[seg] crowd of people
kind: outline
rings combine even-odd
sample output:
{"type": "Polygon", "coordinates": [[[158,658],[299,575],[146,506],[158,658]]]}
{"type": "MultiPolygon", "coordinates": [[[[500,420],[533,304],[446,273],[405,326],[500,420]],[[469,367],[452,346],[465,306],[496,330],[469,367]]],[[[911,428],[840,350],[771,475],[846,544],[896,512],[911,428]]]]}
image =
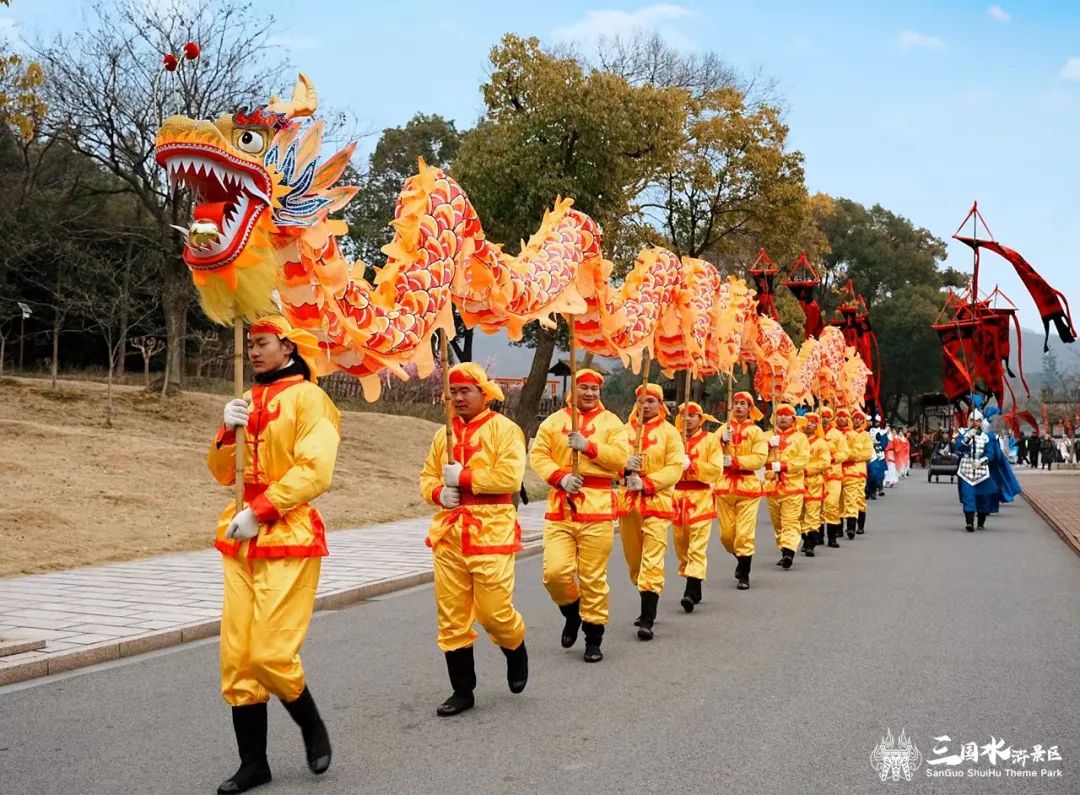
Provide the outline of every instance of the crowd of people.
{"type": "MultiPolygon", "coordinates": [[[[542,581],[563,621],[558,643],[569,650],[584,636],[584,662],[603,661],[603,640],[610,618],[609,563],[617,531],[628,575],[638,594],[637,639],[653,641],[658,604],[673,574],[665,565],[669,542],[674,545],[683,592],[678,604],[689,614],[703,603],[703,585],[718,563],[708,548],[715,520],[724,552],[734,558],[735,589],[748,592],[755,555],[759,506],[766,500],[780,569],[790,571],[799,552],[811,559],[823,547],[835,549],[867,532],[867,501],[877,499],[909,472],[911,455],[907,433],[882,427],[870,432],[870,418],[858,407],[826,407],[806,413],[786,404],[774,405],[767,424],[751,393],[735,393],[723,422],[692,401],[669,409],[658,384],[641,385],[628,421],[603,406],[604,375],[592,369],[579,370],[566,407],[543,420],[530,446],[518,425],[489,407],[505,396],[481,366],[466,362],[448,370],[452,420],[435,434],[418,479],[421,496],[435,509],[425,543],[432,549],[438,647],[443,654],[452,693],[435,710],[443,718],[472,709],[477,683],[473,651],[477,622],[505,657],[507,686],[515,694],[526,689],[529,673],[525,618],[514,606],[515,554],[523,547],[515,502],[528,466],[549,485],[543,536],[542,581]]],[[[244,397],[228,401],[207,458],[210,471],[222,485],[236,485],[239,454],[244,498],[221,513],[215,545],[223,555],[225,585],[220,644],[221,691],[230,708],[241,765],[217,792],[243,792],[271,781],[267,749],[268,700],[275,695],[299,727],[309,769],[319,775],[331,766],[331,741],[298,656],[312,615],[326,541],[324,523],[311,502],[330,486],[339,442],[337,408],[314,381],[315,338],[274,315],[251,325],[247,352],[257,382],[244,397]]]]}

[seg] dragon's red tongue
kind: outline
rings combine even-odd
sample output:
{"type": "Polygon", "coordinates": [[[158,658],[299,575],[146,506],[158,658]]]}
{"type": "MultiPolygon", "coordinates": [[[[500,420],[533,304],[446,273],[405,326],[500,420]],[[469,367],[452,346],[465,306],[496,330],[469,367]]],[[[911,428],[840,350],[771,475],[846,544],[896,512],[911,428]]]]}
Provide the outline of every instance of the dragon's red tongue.
{"type": "Polygon", "coordinates": [[[224,202],[217,202],[213,203],[205,203],[199,204],[194,207],[193,216],[194,220],[212,222],[221,230],[224,226],[224,214],[228,203],[224,202]]]}

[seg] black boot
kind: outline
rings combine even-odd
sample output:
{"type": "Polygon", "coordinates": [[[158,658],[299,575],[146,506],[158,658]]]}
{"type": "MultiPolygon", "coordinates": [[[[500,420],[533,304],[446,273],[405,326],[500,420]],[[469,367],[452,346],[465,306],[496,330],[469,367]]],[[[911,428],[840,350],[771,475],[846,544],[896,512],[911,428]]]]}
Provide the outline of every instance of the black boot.
{"type": "Polygon", "coordinates": [[[865,534],[866,511],[860,511],[857,518],[856,534],[865,534]]]}
{"type": "Polygon", "coordinates": [[[856,517],[848,517],[845,519],[847,536],[849,540],[853,540],[856,534],[856,524],[857,520],[856,517]]]}
{"type": "Polygon", "coordinates": [[[691,577],[687,577],[685,591],[680,603],[685,612],[689,613],[693,611],[695,605],[701,602],[701,579],[691,577]]]}
{"type": "Polygon", "coordinates": [[[585,639],[585,649],[584,660],[587,662],[598,662],[603,659],[603,655],[601,651],[601,645],[604,633],[604,625],[600,624],[594,624],[584,621],[582,626],[585,639]]]}
{"type": "Polygon", "coordinates": [[[576,642],[579,630],[581,626],[580,609],[580,599],[570,604],[559,606],[560,611],[566,620],[562,631],[561,644],[563,648],[571,648],[576,642]]]}
{"type": "Polygon", "coordinates": [[[217,793],[240,793],[270,782],[272,777],[266,756],[267,734],[267,704],[263,703],[232,708],[232,720],[241,762],[239,769],[218,787],[217,793]]]}
{"type": "Polygon", "coordinates": [[[837,540],[841,533],[842,524],[827,524],[828,538],[827,546],[831,548],[838,548],[839,545],[837,540]]]}
{"type": "Polygon", "coordinates": [[[793,564],[795,554],[795,550],[787,548],[783,548],[782,551],[781,565],[785,570],[790,569],[793,564]]]}
{"type": "Polygon", "coordinates": [[[446,652],[445,656],[449,677],[454,693],[437,708],[437,715],[441,717],[453,716],[472,708],[474,704],[474,692],[476,682],[473,649],[471,646],[466,648],[446,652]]]}
{"type": "Polygon", "coordinates": [[[308,766],[311,771],[317,775],[325,772],[330,766],[332,752],[328,734],[308,687],[307,686],[296,700],[289,702],[282,702],[287,711],[301,729],[304,742],[308,766]]]}
{"type": "Polygon", "coordinates": [[[737,556],[737,566],[736,577],[738,581],[737,586],[738,590],[745,590],[749,589],[749,578],[752,560],[752,556],[737,556]]]}
{"type": "Polygon", "coordinates": [[[803,549],[805,557],[814,557],[815,553],[814,550],[817,544],[817,531],[813,531],[803,535],[803,549]]]}
{"type": "Polygon", "coordinates": [[[816,532],[817,537],[815,546],[822,545],[826,544],[825,530],[825,526],[821,525],[816,532]]]}
{"type": "Polygon", "coordinates": [[[985,529],[985,524],[988,514],[981,512],[977,514],[977,529],[985,529]]]}
{"type": "Polygon", "coordinates": [[[659,594],[651,591],[640,591],[641,601],[641,613],[640,624],[638,628],[637,635],[640,640],[651,640],[654,636],[652,628],[655,620],[657,609],[659,594]]]}
{"type": "Polygon", "coordinates": [[[964,513],[965,519],[965,528],[967,532],[974,532],[974,513],[965,511],[964,513]]]}
{"type": "Polygon", "coordinates": [[[500,647],[507,660],[507,679],[510,691],[515,694],[521,693],[525,689],[528,677],[528,657],[524,640],[518,647],[512,650],[500,647]]]}

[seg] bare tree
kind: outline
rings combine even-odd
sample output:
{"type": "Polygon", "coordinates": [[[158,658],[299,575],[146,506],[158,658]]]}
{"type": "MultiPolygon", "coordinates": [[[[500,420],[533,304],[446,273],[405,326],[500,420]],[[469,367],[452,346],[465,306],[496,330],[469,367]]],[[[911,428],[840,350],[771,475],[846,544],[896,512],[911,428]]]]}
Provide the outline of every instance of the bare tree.
{"type": "Polygon", "coordinates": [[[113,396],[114,376],[127,339],[127,331],[130,326],[138,326],[157,309],[159,298],[151,292],[153,272],[146,262],[135,255],[134,246],[129,244],[126,256],[118,267],[112,260],[96,256],[96,252],[88,252],[77,265],[78,283],[73,288],[74,305],[82,316],[99,335],[105,344],[107,356],[107,395],[105,425],[113,428],[114,407],[113,396]]]}
{"type": "Polygon", "coordinates": [[[166,349],[165,341],[158,337],[149,335],[144,335],[131,338],[129,343],[142,354],[143,362],[144,383],[148,388],[150,385],[150,378],[149,369],[152,358],[166,349]]]}
{"type": "Polygon", "coordinates": [[[186,337],[186,317],[192,289],[187,269],[180,257],[182,242],[173,225],[186,226],[188,206],[167,182],[154,157],[155,133],[166,116],[177,112],[195,118],[205,118],[268,99],[271,89],[281,84],[285,65],[280,50],[269,43],[275,20],[252,1],[220,0],[196,4],[183,0],[120,0],[112,4],[97,0],[77,32],[37,45],[34,50],[48,76],[44,89],[53,134],[102,165],[123,183],[120,189],[134,195],[153,220],[168,349],[163,391],[182,386],[186,337]],[[169,74],[162,71],[162,53],[179,53],[188,40],[201,45],[202,56],[169,74]]]}
{"type": "Polygon", "coordinates": [[[196,378],[203,378],[205,367],[210,363],[218,361],[231,355],[231,346],[224,343],[221,333],[217,329],[209,330],[199,329],[192,335],[196,344],[196,378]]]}

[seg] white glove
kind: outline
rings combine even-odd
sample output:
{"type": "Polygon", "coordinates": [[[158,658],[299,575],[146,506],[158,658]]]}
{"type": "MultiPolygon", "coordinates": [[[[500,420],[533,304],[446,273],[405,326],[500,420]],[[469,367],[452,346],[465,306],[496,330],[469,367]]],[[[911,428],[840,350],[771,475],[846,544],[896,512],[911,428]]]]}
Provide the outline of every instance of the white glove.
{"type": "Polygon", "coordinates": [[[774,462],[771,464],[771,468],[774,473],[780,473],[782,468],[781,462],[774,462]]]}
{"type": "Polygon", "coordinates": [[[580,433],[575,431],[568,434],[568,444],[571,449],[580,452],[585,452],[588,446],[588,440],[580,433]]]}
{"type": "Polygon", "coordinates": [[[969,441],[973,438],[975,434],[975,430],[973,428],[969,428],[965,433],[963,438],[967,441],[969,441]]]}
{"type": "Polygon", "coordinates": [[[223,415],[223,421],[225,426],[230,429],[246,426],[248,421],[248,404],[243,398],[237,398],[230,401],[225,405],[223,415]]]}
{"type": "Polygon", "coordinates": [[[227,528],[226,533],[226,537],[230,539],[240,540],[253,538],[257,536],[259,532],[259,523],[251,508],[245,508],[234,516],[227,528]]]}
{"type": "Polygon", "coordinates": [[[458,488],[446,485],[444,485],[439,496],[439,501],[442,506],[450,509],[457,508],[460,504],[460,492],[458,488]]]}
{"type": "Polygon", "coordinates": [[[583,486],[583,478],[580,476],[576,476],[571,474],[563,477],[560,481],[559,485],[562,490],[570,494],[577,494],[583,486]]]}
{"type": "Polygon", "coordinates": [[[692,462],[690,457],[688,455],[684,455],[683,458],[683,467],[682,467],[684,471],[690,468],[692,462]]]}
{"type": "Polygon", "coordinates": [[[979,458],[978,461],[979,466],[987,465],[989,463],[988,458],[984,456],[984,457],[979,458]]]}
{"type": "Polygon", "coordinates": [[[731,467],[733,460],[731,455],[723,455],[723,468],[727,469],[731,467]]]}
{"type": "Polygon", "coordinates": [[[642,466],[642,457],[639,455],[633,455],[629,457],[625,469],[628,471],[640,471],[642,466]]]}
{"type": "Polygon", "coordinates": [[[633,473],[626,477],[626,489],[629,491],[642,491],[644,487],[641,477],[637,473],[633,473]]]}
{"type": "Polygon", "coordinates": [[[442,478],[445,485],[451,487],[458,487],[460,474],[464,469],[463,465],[457,462],[443,465],[443,473],[442,478]]]}
{"type": "Polygon", "coordinates": [[[775,435],[769,438],[769,447],[774,448],[779,448],[781,439],[778,435],[775,435]]]}
{"type": "Polygon", "coordinates": [[[730,443],[732,438],[732,432],[730,427],[726,428],[721,436],[721,439],[724,444],[730,443]]]}

